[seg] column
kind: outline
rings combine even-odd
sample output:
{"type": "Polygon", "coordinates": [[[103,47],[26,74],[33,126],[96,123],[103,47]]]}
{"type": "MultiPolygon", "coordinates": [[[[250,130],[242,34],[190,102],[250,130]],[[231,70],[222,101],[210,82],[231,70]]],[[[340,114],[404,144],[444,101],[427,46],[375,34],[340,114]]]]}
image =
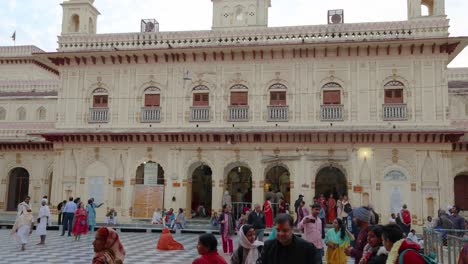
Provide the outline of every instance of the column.
{"type": "MultiPolygon", "coordinates": [[[[219,159],[215,159],[214,167],[212,169],[212,180],[213,184],[212,191],[212,209],[216,212],[221,212],[222,206],[222,201],[224,186],[224,180],[226,176],[225,174],[224,176],[224,167],[223,162],[221,158],[217,158],[219,159]]],[[[214,154],[215,157],[221,157],[221,155],[220,151],[215,151],[214,154]]]]}

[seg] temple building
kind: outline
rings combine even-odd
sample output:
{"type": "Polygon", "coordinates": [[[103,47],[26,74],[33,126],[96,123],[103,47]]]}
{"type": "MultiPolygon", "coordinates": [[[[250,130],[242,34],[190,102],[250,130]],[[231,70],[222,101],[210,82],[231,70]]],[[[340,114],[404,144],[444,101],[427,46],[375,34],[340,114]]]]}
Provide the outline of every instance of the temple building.
{"type": "MultiPolygon", "coordinates": [[[[0,47],[0,211],[14,211],[24,195],[31,194],[33,206],[37,208],[43,195],[48,195],[53,207],[70,195],[85,200],[92,196],[107,209],[115,208],[121,221],[150,217],[155,208],[184,208],[189,217],[203,206],[207,213],[221,210],[223,196],[227,190],[236,208],[263,202],[266,195],[280,192],[289,204],[303,193],[308,204],[315,195],[348,195],[354,206],[372,204],[385,220],[405,203],[413,214],[413,225],[422,226],[427,216],[435,216],[438,208],[454,203],[468,211],[468,136],[468,68],[450,69],[446,67],[468,44],[468,37],[450,37],[444,0],[408,0],[408,18],[404,21],[361,23],[344,23],[341,10],[330,11],[328,24],[302,26],[268,27],[268,14],[272,0],[213,0],[213,25],[210,31],[159,32],[156,20],[143,20],[141,33],[96,34],[99,13],[92,0],[69,0],[63,2],[63,21],[57,52],[45,52],[33,46],[0,47]],[[423,5],[429,11],[427,15],[420,13],[423,5]]],[[[103,217],[107,210],[98,210],[98,217],[103,217]]]]}

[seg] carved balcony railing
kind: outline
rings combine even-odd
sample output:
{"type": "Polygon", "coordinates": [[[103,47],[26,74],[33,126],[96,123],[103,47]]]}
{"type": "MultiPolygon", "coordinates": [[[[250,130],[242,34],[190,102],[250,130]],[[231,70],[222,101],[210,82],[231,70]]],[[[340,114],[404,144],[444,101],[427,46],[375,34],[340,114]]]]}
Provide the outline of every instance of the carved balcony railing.
{"type": "Polygon", "coordinates": [[[344,109],[343,105],[323,105],[321,106],[320,115],[321,121],[343,121],[343,109],[344,109]]]}
{"type": "Polygon", "coordinates": [[[432,37],[447,37],[449,24],[447,19],[442,17],[428,19],[405,21],[358,23],[351,23],[331,25],[319,25],[259,28],[242,30],[217,30],[139,33],[94,34],[90,35],[70,34],[59,36],[59,51],[94,50],[117,50],[153,49],[206,47],[219,46],[264,45],[315,43],[337,41],[351,41],[397,39],[410,39],[432,37]]]}
{"type": "Polygon", "coordinates": [[[210,107],[208,106],[193,106],[192,108],[191,106],[190,121],[193,122],[209,122],[210,120],[210,107]]]}
{"type": "Polygon", "coordinates": [[[156,123],[161,121],[161,108],[159,107],[145,107],[141,108],[141,122],[144,123],[156,123]]]}
{"type": "Polygon", "coordinates": [[[405,104],[384,104],[383,107],[383,120],[386,121],[403,121],[408,119],[407,112],[407,105],[405,104]]]}
{"type": "Polygon", "coordinates": [[[249,121],[249,106],[229,106],[228,109],[228,121],[235,122],[244,122],[249,121]]]}
{"type": "Polygon", "coordinates": [[[91,123],[105,123],[109,122],[109,108],[90,108],[89,121],[91,123]]]}
{"type": "Polygon", "coordinates": [[[289,119],[288,112],[289,114],[289,107],[287,106],[267,106],[268,112],[268,117],[267,121],[272,122],[287,122],[289,119]]]}

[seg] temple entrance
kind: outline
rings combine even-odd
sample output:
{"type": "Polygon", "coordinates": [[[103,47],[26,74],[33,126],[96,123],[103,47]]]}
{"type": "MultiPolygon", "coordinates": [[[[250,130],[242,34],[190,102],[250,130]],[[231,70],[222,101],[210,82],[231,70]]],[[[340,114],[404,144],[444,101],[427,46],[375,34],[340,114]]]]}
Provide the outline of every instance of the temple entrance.
{"type": "Polygon", "coordinates": [[[290,205],[290,174],[287,168],[283,166],[277,165],[268,170],[266,174],[265,181],[264,189],[265,193],[265,197],[272,193],[276,195],[273,200],[274,203],[278,203],[278,192],[282,195],[286,203],[290,205]]]}
{"type": "Polygon", "coordinates": [[[318,195],[323,194],[327,197],[333,194],[335,198],[348,194],[347,183],[346,178],[343,172],[339,169],[333,166],[328,166],[321,169],[318,173],[316,177],[315,188],[315,196],[320,196],[318,195]]]}
{"type": "Polygon", "coordinates": [[[26,169],[19,167],[12,169],[9,173],[8,199],[7,210],[10,211],[17,211],[17,206],[20,202],[24,200],[25,196],[28,195],[29,187],[29,173],[26,169]]]}
{"type": "Polygon", "coordinates": [[[191,205],[192,216],[202,218],[211,216],[212,204],[212,171],[210,167],[202,164],[195,169],[192,174],[191,178],[191,182],[187,185],[189,190],[188,190],[187,194],[191,194],[191,200],[187,203],[191,205]]]}
{"type": "Polygon", "coordinates": [[[225,187],[225,191],[228,191],[231,198],[232,203],[233,207],[233,212],[237,219],[240,215],[243,210],[247,208],[252,208],[252,173],[250,169],[244,166],[238,166],[233,168],[228,172],[227,177],[227,182],[225,187]]]}
{"type": "Polygon", "coordinates": [[[132,211],[132,217],[137,218],[152,218],[155,209],[163,210],[164,206],[164,196],[165,186],[164,169],[160,164],[152,161],[145,162],[138,166],[136,173],[134,191],[132,211]]]}

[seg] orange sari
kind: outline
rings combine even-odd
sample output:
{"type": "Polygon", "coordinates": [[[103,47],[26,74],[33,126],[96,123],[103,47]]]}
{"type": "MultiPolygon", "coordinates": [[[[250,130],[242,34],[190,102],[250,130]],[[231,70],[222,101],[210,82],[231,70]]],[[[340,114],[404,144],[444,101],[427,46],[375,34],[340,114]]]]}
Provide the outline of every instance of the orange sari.
{"type": "Polygon", "coordinates": [[[157,244],[157,249],[162,250],[184,250],[184,248],[182,244],[174,240],[168,228],[166,226],[163,230],[161,235],[157,244]]]}

